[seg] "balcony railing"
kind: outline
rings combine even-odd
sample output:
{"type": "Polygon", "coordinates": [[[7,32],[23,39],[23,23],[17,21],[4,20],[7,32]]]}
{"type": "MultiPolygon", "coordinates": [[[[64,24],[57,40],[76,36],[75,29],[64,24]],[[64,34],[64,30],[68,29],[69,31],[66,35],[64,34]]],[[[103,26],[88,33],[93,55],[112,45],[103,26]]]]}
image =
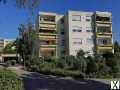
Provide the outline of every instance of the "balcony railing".
{"type": "Polygon", "coordinates": [[[41,27],[48,28],[56,28],[56,25],[44,24],[40,24],[40,29],[41,27]]]}
{"type": "Polygon", "coordinates": [[[50,48],[48,47],[55,48],[56,48],[57,45],[53,44],[49,44],[43,45],[41,43],[40,47],[43,47],[48,48],[46,47],[50,48]]]}
{"type": "Polygon", "coordinates": [[[97,47],[113,47],[113,44],[109,43],[107,44],[97,44],[97,47]]]}
{"type": "Polygon", "coordinates": [[[55,33],[38,33],[41,35],[47,35],[51,36],[54,35],[58,35],[55,33]]]}
{"type": "Polygon", "coordinates": [[[39,32],[40,35],[57,35],[57,32],[54,30],[44,30],[40,29],[39,32]]]}

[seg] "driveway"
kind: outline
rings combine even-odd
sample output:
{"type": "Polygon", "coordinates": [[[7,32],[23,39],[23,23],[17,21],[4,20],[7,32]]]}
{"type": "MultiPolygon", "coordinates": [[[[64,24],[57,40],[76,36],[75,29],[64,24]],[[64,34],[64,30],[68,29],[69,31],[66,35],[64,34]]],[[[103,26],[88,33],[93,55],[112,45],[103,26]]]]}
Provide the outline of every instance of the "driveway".
{"type": "Polygon", "coordinates": [[[95,80],[76,80],[69,77],[63,78],[53,76],[49,75],[44,75],[37,73],[24,71],[24,70],[16,68],[12,68],[13,72],[14,71],[23,78],[24,84],[24,86],[25,90],[110,90],[110,85],[108,84],[102,83],[104,82],[97,80],[99,81],[95,80]]]}
{"type": "Polygon", "coordinates": [[[76,80],[68,77],[64,78],[49,76],[44,75],[36,73],[30,73],[32,74],[27,74],[26,76],[26,74],[22,76],[23,80],[24,80],[24,84],[25,90],[110,90],[110,85],[108,84],[103,83],[98,81],[92,80],[76,80]]]}

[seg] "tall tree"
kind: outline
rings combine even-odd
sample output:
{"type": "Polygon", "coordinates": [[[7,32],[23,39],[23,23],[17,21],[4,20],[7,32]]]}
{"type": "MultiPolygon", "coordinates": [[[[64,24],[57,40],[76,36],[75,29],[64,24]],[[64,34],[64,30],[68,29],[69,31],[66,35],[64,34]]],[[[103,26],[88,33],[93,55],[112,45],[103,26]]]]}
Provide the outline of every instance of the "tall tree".
{"type": "Polygon", "coordinates": [[[17,42],[16,46],[17,44],[17,50],[20,55],[22,58],[24,62],[24,64],[25,66],[30,64],[30,60],[31,60],[33,55],[33,51],[35,47],[34,48],[35,43],[34,45],[35,42],[34,42],[36,38],[35,37],[36,35],[34,26],[30,23],[29,22],[27,26],[23,25],[20,25],[19,30],[19,38],[16,40],[17,42]]]}

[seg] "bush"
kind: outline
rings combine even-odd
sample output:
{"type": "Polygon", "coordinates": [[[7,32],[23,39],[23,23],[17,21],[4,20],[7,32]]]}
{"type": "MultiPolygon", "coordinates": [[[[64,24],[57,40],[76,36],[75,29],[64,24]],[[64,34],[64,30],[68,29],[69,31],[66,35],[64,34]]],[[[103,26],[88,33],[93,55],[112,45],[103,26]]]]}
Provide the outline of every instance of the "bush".
{"type": "Polygon", "coordinates": [[[7,67],[12,65],[12,66],[16,65],[16,60],[9,60],[7,61],[5,66],[7,67]]]}
{"type": "Polygon", "coordinates": [[[11,60],[10,63],[11,61],[11,65],[15,65],[16,64],[16,60],[11,60]]]}
{"type": "Polygon", "coordinates": [[[113,74],[113,77],[116,78],[120,78],[120,73],[117,73],[113,74]]]}
{"type": "Polygon", "coordinates": [[[7,67],[11,65],[11,62],[9,61],[7,61],[5,65],[7,67]]]}
{"type": "Polygon", "coordinates": [[[17,77],[15,73],[14,75],[14,73],[10,71],[5,69],[3,70],[0,69],[0,90],[23,90],[23,87],[22,80],[17,77]]]}
{"type": "Polygon", "coordinates": [[[98,78],[107,79],[112,79],[114,77],[112,75],[106,74],[108,75],[103,75],[100,77],[98,78]]]}

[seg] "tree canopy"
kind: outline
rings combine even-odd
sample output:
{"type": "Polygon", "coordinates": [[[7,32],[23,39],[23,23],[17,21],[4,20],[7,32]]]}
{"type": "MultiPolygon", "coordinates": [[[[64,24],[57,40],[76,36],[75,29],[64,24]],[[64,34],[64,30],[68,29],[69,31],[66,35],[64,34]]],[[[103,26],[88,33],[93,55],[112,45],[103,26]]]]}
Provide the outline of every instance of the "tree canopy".
{"type": "Polygon", "coordinates": [[[0,0],[0,4],[1,3],[5,4],[10,2],[15,3],[16,3],[16,6],[20,8],[31,8],[29,9],[36,8],[38,5],[39,7],[40,0],[9,0],[11,1],[7,0],[0,0]]]}

